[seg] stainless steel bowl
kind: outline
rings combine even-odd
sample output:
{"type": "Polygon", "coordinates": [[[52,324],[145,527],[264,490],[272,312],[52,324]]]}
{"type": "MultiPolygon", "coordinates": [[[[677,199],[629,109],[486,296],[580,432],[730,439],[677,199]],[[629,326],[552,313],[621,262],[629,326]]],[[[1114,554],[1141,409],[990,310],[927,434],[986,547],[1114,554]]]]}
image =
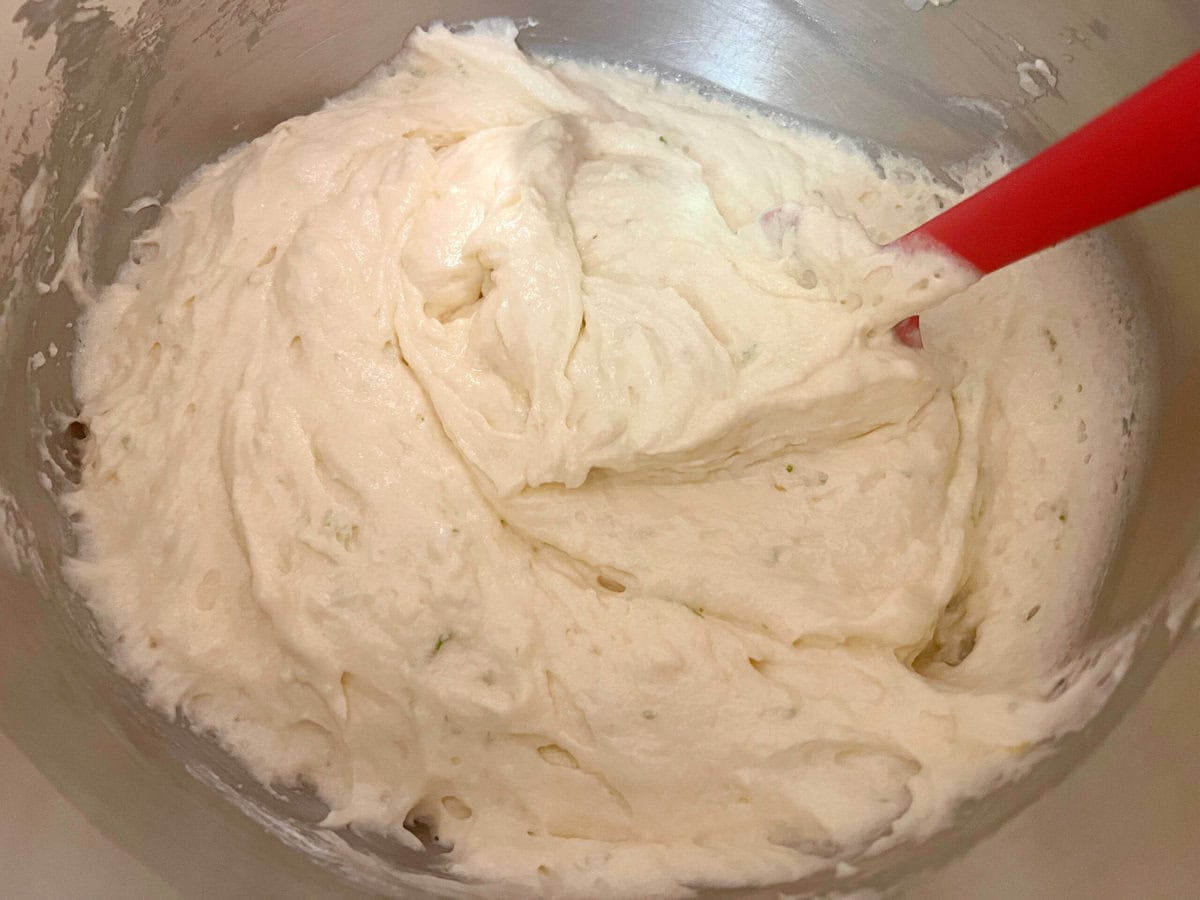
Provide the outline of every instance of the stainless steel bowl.
{"type": "MultiPolygon", "coordinates": [[[[527,50],[658,67],[718,86],[816,123],[910,152],[941,172],[999,138],[1031,153],[1079,124],[1200,45],[1200,7],[1192,0],[967,0],[914,12],[904,0],[512,0],[506,4],[471,0],[245,0],[113,0],[93,11],[73,3],[3,0],[0,58],[10,61],[0,120],[0,253],[10,264],[0,269],[0,534],[0,721],[0,725],[51,780],[107,833],[150,864],[187,896],[337,896],[354,890],[318,863],[320,841],[296,848],[322,812],[313,798],[267,793],[205,739],[148,711],[105,661],[86,610],[58,575],[59,561],[72,547],[72,532],[52,494],[70,488],[77,443],[70,430],[73,294],[53,277],[75,233],[92,279],[109,278],[146,216],[121,212],[135,197],[170,194],[183,176],[217,154],[342,91],[395,52],[410,28],[437,18],[454,22],[496,15],[531,19],[522,40],[527,50]],[[267,830],[218,796],[239,791],[267,830]],[[289,845],[267,833],[282,821],[294,832],[289,845]],[[53,343],[58,353],[32,362],[53,343]]],[[[1163,204],[1109,230],[1140,291],[1139,309],[1156,340],[1144,377],[1157,402],[1148,469],[1077,656],[1133,628],[1141,646],[1109,705],[1085,733],[1066,740],[1031,776],[964,810],[953,833],[879,857],[838,887],[892,884],[963,849],[1069,771],[1136,699],[1193,620],[1200,573],[1200,426],[1194,413],[1200,388],[1200,201],[1194,194],[1163,204]]],[[[384,863],[341,873],[376,891],[394,889],[391,869],[428,862],[381,843],[359,842],[384,863]]],[[[789,891],[827,890],[830,879],[816,879],[789,891]]]]}

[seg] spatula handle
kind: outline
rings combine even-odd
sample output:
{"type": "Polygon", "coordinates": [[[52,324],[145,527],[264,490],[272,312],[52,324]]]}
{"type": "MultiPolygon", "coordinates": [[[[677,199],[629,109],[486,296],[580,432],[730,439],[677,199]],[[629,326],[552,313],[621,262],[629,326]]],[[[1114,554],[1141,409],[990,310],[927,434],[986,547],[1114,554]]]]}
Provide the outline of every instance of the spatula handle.
{"type": "Polygon", "coordinates": [[[985,274],[1083,232],[1200,184],[1200,56],[1198,52],[1113,108],[968,199],[962,201],[898,240],[897,244],[912,248],[933,244],[956,255],[985,274]]]}

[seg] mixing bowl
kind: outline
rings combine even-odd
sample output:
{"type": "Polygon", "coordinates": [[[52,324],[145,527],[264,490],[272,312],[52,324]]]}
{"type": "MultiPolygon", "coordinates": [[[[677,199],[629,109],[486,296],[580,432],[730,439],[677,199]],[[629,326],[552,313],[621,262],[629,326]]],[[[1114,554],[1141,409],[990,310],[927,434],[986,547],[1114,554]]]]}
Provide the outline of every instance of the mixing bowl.
{"type": "MultiPolygon", "coordinates": [[[[0,243],[0,422],[0,727],[88,817],[189,896],[335,896],[357,890],[402,891],[397,871],[427,869],[430,860],[378,840],[349,837],[360,857],[352,865],[332,853],[315,825],[324,811],[311,795],[264,790],[207,740],[148,710],[105,660],[90,616],[59,575],[59,562],[73,547],[72,528],[53,501],[77,476],[81,434],[70,386],[76,299],[61,261],[78,245],[88,285],[105,283],[154,213],[133,202],[145,196],[164,198],[197,165],[344,90],[396,52],[409,29],[435,19],[457,22],[498,15],[527,20],[521,43],[529,51],[653,67],[750,98],[809,122],[908,152],[941,174],[999,139],[1026,154],[1043,147],[1200,45],[1200,7],[1192,0],[966,0],[914,10],[919,0],[508,0],[244,0],[109,0],[104,4],[10,0],[4,6],[0,59],[9,60],[0,114],[0,243]]],[[[1148,462],[1085,634],[1070,655],[1084,660],[1117,637],[1137,642],[1129,666],[1103,711],[1083,733],[1067,737],[1028,776],[961,810],[955,829],[921,845],[901,847],[870,861],[838,887],[890,885],[961,850],[1062,777],[1136,699],[1193,620],[1200,575],[1200,427],[1194,412],[1200,391],[1200,198],[1186,195],[1117,224],[1108,236],[1128,275],[1151,349],[1140,372],[1150,412],[1131,425],[1146,434],[1148,462]]],[[[786,892],[827,891],[834,878],[821,876],[786,892]]],[[[430,880],[420,890],[440,894],[454,887],[430,880]]]]}

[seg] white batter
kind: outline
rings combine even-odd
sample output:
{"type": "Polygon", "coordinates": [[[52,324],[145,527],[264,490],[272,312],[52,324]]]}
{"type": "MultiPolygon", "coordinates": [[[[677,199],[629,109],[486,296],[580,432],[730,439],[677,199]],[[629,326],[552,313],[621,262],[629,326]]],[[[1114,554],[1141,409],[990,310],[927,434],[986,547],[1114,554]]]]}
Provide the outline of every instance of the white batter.
{"type": "MultiPolygon", "coordinates": [[[[151,703],[209,730],[267,782],[311,784],[330,807],[329,821],[421,846],[405,824],[454,849],[438,861],[462,877],[500,881],[520,894],[670,893],[687,884],[785,880],[941,828],[958,800],[1013,772],[1091,701],[1083,681],[1049,695],[1082,621],[1118,524],[1134,353],[1096,246],[1076,243],[994,276],[924,317],[926,351],[903,347],[889,327],[970,282],[950,264],[877,249],[954,198],[915,163],[894,157],[875,164],[846,140],[803,132],[641,75],[530,61],[515,48],[511,25],[415,32],[400,58],[356,91],[237,150],[192,177],[82,324],[77,386],[92,433],[81,490],[68,500],[86,528],[82,558],[73,567],[127,674],[144,682],[151,703]]],[[[999,158],[966,174],[977,183],[1005,165],[999,158]]]]}

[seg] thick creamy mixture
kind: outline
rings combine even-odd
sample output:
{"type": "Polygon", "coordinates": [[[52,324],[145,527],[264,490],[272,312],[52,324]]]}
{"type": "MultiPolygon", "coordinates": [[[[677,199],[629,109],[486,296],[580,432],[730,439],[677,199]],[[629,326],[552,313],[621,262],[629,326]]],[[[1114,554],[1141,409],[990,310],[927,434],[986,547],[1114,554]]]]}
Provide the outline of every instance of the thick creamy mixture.
{"type": "MultiPolygon", "coordinates": [[[[870,158],[844,139],[800,131],[644,75],[528,60],[514,47],[514,29],[496,25],[457,35],[439,27],[414,33],[401,57],[354,92],[235,151],[190,179],[82,324],[78,387],[92,435],[80,490],[68,499],[86,534],[74,569],[126,672],[143,682],[150,702],[210,731],[266,782],[311,785],[330,808],[327,824],[454,848],[437,861],[454,874],[540,893],[671,892],[684,885],[785,880],[943,827],[955,803],[1013,772],[1085,705],[1090,686],[1060,673],[1117,529],[1133,354],[1097,246],[1076,243],[991,277],[936,310],[932,306],[973,278],[939,259],[878,249],[955,198],[911,160],[870,158]],[[927,350],[901,345],[890,326],[923,310],[927,350]]],[[[962,174],[970,186],[1005,166],[999,157],[962,174]]]]}

